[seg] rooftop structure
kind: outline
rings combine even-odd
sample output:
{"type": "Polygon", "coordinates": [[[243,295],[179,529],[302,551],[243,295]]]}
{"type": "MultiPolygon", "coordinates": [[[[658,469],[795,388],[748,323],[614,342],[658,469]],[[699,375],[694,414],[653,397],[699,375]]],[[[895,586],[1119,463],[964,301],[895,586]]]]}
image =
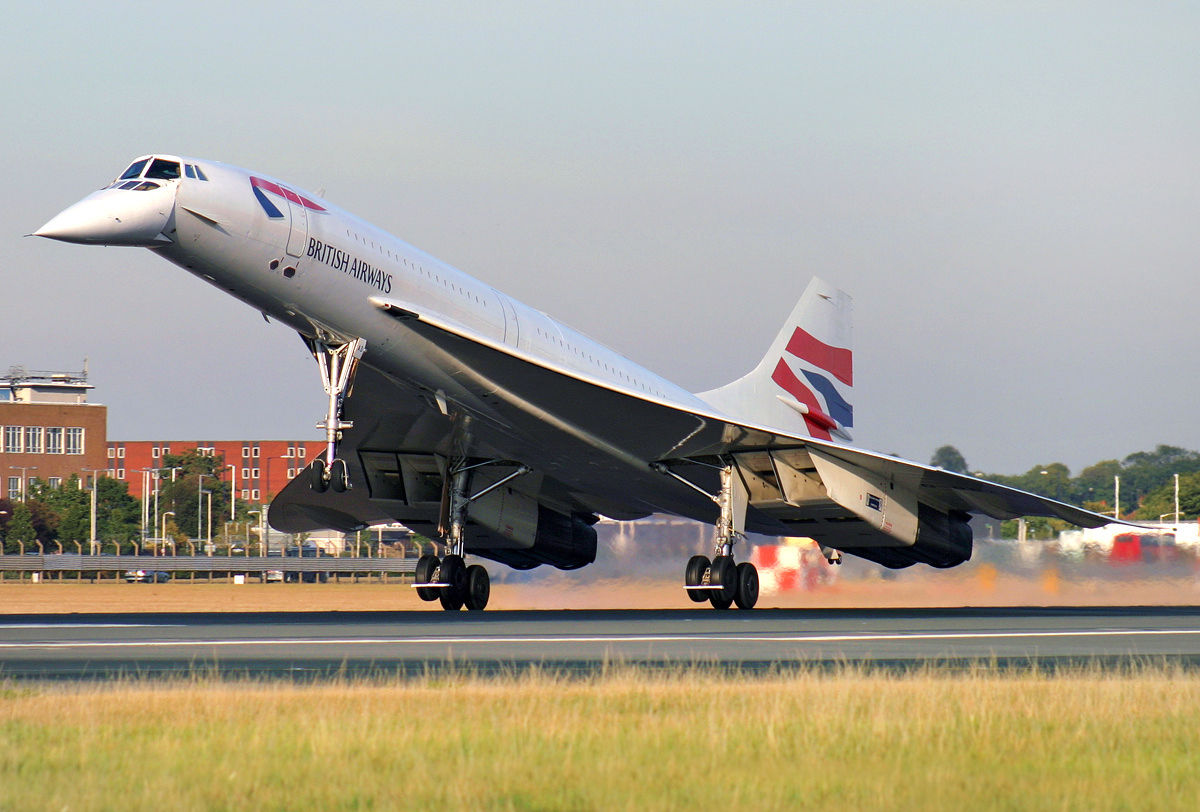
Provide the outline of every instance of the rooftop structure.
{"type": "Polygon", "coordinates": [[[0,378],[0,402],[29,403],[38,403],[83,404],[87,402],[87,392],[94,387],[87,382],[88,374],[86,358],[82,372],[69,372],[38,370],[30,370],[23,366],[11,365],[6,376],[0,378]]]}

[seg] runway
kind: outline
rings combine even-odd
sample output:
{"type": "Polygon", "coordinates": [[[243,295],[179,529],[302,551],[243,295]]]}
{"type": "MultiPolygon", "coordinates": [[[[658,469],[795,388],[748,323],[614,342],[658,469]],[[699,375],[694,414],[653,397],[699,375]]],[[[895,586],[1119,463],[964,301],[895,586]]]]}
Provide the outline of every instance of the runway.
{"type": "Polygon", "coordinates": [[[214,673],[231,676],[317,678],[339,675],[421,673],[451,664],[486,671],[520,669],[533,665],[587,672],[618,662],[662,666],[694,663],[751,670],[804,665],[821,667],[851,662],[901,669],[931,663],[957,665],[983,662],[1022,667],[1165,660],[1200,666],[1200,607],[1090,607],[1086,608],[1036,608],[706,611],[608,611],[380,612],[31,615],[0,615],[0,679],[103,679],[123,675],[157,676],[214,673]]]}

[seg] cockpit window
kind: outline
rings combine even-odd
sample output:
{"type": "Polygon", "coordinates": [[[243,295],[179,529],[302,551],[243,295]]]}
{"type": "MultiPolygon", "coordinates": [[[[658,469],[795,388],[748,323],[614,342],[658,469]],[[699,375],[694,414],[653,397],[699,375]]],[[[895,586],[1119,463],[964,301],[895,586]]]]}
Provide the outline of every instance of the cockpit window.
{"type": "Polygon", "coordinates": [[[136,179],[123,183],[120,187],[121,189],[128,190],[135,188],[138,184],[138,181],[136,179]]]}
{"type": "Polygon", "coordinates": [[[148,191],[160,188],[159,184],[148,181],[143,181],[132,188],[137,191],[148,191]]]}
{"type": "Polygon", "coordinates": [[[138,177],[147,163],[149,159],[144,159],[134,162],[117,180],[124,180],[138,177]]]}
{"type": "Polygon", "coordinates": [[[180,164],[176,161],[169,161],[161,159],[155,159],[145,174],[146,178],[169,180],[180,178],[180,164]]]}
{"type": "Polygon", "coordinates": [[[208,179],[203,172],[201,168],[197,165],[195,168],[196,175],[199,180],[204,181],[208,181],[208,179]]]}
{"type": "Polygon", "coordinates": [[[193,165],[188,164],[184,164],[184,170],[186,177],[191,178],[195,178],[195,174],[193,165]]]}

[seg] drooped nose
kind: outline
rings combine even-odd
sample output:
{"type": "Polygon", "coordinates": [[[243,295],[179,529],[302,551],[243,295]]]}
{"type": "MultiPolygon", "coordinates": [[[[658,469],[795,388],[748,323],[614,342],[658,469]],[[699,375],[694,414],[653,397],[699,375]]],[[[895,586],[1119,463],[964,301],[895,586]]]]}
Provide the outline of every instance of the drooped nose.
{"type": "Polygon", "coordinates": [[[171,239],[163,233],[172,215],[174,203],[174,188],[165,186],[139,192],[131,189],[105,189],[94,193],[61,212],[36,231],[33,235],[73,243],[121,246],[153,246],[171,243],[171,239]]]}

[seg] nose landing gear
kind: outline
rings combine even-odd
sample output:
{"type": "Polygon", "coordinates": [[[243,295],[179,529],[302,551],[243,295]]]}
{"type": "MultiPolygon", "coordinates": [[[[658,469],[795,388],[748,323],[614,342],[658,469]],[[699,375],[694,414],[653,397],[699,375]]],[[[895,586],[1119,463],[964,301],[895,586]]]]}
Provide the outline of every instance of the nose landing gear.
{"type": "Polygon", "coordinates": [[[351,384],[359,361],[366,349],[366,341],[360,338],[351,341],[334,343],[320,338],[310,338],[302,336],[311,353],[317,361],[321,372],[322,384],[329,399],[327,417],[316,426],[326,431],[326,452],[324,461],[318,460],[313,462],[309,470],[310,485],[315,492],[324,492],[331,488],[339,493],[349,490],[351,486],[345,461],[337,457],[337,447],[344,429],[352,428],[353,423],[342,419],[343,402],[351,384]]]}

